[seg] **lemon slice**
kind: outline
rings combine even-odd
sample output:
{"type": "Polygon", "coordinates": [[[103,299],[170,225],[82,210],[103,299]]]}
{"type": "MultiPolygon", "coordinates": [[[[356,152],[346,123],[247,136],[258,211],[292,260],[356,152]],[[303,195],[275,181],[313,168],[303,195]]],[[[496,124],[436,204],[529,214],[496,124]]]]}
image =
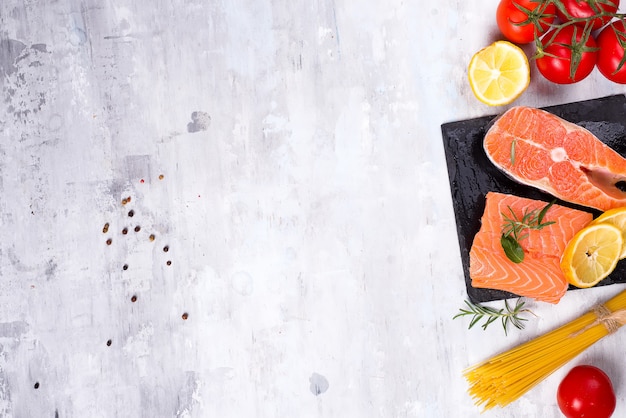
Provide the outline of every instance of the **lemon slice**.
{"type": "MultiPolygon", "coordinates": [[[[622,232],[622,236],[625,243],[626,243],[626,207],[622,207],[620,208],[610,209],[602,214],[592,222],[592,224],[601,223],[609,223],[619,228],[622,232]]],[[[620,259],[626,258],[626,246],[625,244],[623,249],[622,247],[622,252],[620,255],[620,259]]]]}
{"type": "Polygon", "coordinates": [[[592,223],[578,232],[568,243],[561,259],[561,268],[568,282],[573,285],[580,288],[586,288],[594,286],[611,273],[615,268],[622,252],[623,242],[622,231],[614,225],[607,223],[592,223]]]}
{"type": "Polygon", "coordinates": [[[530,83],[530,69],[527,56],[521,48],[507,41],[497,41],[479,51],[471,58],[468,69],[468,79],[474,95],[482,102],[491,106],[505,105],[512,102],[524,92],[530,83]]]}

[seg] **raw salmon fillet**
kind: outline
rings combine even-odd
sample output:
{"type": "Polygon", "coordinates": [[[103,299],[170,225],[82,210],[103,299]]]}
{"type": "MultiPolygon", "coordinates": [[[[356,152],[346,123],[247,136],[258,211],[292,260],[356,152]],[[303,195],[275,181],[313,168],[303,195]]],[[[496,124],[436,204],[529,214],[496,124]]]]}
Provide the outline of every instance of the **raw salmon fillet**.
{"type": "Polygon", "coordinates": [[[518,182],[538,188],[562,200],[605,211],[612,208],[626,206],[626,192],[621,191],[615,184],[626,181],[626,159],[602,142],[587,130],[540,109],[519,106],[512,108],[499,117],[488,131],[484,139],[484,148],[488,157],[496,166],[518,182]]]}
{"type": "Polygon", "coordinates": [[[560,268],[560,259],[568,242],[575,234],[592,220],[592,214],[554,204],[549,208],[542,222],[556,221],[540,230],[523,230],[529,236],[519,241],[525,253],[523,262],[517,264],[508,259],[501,245],[500,240],[505,221],[503,213],[510,217],[510,207],[520,220],[524,214],[536,209],[540,211],[548,204],[546,202],[490,191],[486,196],[486,205],[481,221],[481,227],[474,239],[470,252],[470,275],[473,287],[497,289],[507,291],[517,295],[556,304],[566,292],[568,284],[560,268]]]}

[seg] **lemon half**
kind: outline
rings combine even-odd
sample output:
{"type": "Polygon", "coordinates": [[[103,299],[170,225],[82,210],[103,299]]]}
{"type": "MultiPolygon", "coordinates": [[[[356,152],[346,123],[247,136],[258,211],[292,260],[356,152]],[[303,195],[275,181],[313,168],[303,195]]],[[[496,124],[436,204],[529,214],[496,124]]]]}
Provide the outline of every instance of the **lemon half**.
{"type": "MultiPolygon", "coordinates": [[[[597,218],[593,220],[592,224],[601,223],[609,223],[619,228],[622,232],[622,236],[625,243],[626,243],[626,207],[617,208],[611,209],[603,213],[597,218]]],[[[626,246],[625,244],[620,256],[620,260],[626,258],[626,246]]]]}
{"type": "Polygon", "coordinates": [[[607,276],[614,270],[621,256],[624,241],[623,239],[622,230],[611,224],[603,222],[599,223],[593,223],[580,230],[568,243],[561,259],[561,268],[567,281],[574,286],[581,288],[588,288],[594,286],[607,276]]]}
{"type": "Polygon", "coordinates": [[[482,102],[491,106],[495,106],[509,104],[520,96],[527,88],[530,82],[530,68],[528,59],[524,51],[519,47],[507,41],[497,41],[482,49],[472,56],[468,69],[468,75],[469,83],[475,96],[482,102]]]}

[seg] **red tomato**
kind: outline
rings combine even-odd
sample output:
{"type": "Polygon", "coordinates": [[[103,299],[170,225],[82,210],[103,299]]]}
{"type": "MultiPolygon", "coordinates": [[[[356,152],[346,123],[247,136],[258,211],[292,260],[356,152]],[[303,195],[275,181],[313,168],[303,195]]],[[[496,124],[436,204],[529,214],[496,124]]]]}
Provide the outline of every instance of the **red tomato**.
{"type": "Polygon", "coordinates": [[[599,48],[597,59],[597,66],[599,71],[608,79],[614,82],[622,84],[626,84],[626,63],[624,63],[618,71],[619,64],[624,60],[625,51],[622,45],[626,45],[626,27],[622,20],[618,20],[605,27],[597,37],[596,41],[599,48]]]}
{"type": "Polygon", "coordinates": [[[595,418],[609,418],[614,412],[616,405],[616,399],[610,379],[602,370],[596,367],[587,365],[575,366],[564,378],[557,389],[557,402],[562,413],[568,418],[594,417],[595,418]]]}
{"type": "MultiPolygon", "coordinates": [[[[572,18],[589,18],[600,13],[615,13],[619,7],[620,0],[561,0],[567,14],[566,16],[560,9],[557,9],[557,14],[562,21],[568,21],[572,18]]],[[[592,31],[600,28],[607,24],[612,18],[609,14],[605,16],[598,17],[593,20],[592,31]]],[[[586,22],[584,21],[574,23],[581,26],[585,26],[586,22]]]]}
{"type": "Polygon", "coordinates": [[[555,18],[556,7],[553,3],[543,4],[536,0],[501,0],[497,8],[496,15],[496,20],[499,28],[506,39],[514,43],[522,44],[526,44],[534,41],[536,30],[539,37],[543,35],[555,18]]]}
{"type": "Polygon", "coordinates": [[[585,78],[592,72],[597,60],[596,41],[588,31],[585,35],[583,29],[574,25],[567,25],[560,30],[555,28],[548,32],[542,39],[545,46],[543,50],[545,54],[536,59],[536,65],[540,73],[548,80],[560,84],[569,84],[577,82],[585,78]]]}

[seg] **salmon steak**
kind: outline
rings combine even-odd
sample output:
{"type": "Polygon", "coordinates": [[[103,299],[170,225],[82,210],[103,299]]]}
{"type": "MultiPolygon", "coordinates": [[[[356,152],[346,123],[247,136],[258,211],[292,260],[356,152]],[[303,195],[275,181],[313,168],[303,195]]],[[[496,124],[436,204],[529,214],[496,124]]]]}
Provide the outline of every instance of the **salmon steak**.
{"type": "Polygon", "coordinates": [[[516,263],[510,260],[502,246],[501,239],[508,218],[522,219],[524,215],[536,211],[541,212],[548,202],[524,198],[508,194],[489,192],[486,196],[485,210],[481,219],[481,226],[473,241],[470,251],[470,275],[473,287],[495,289],[501,290],[540,301],[557,304],[567,290],[568,284],[559,265],[561,257],[569,240],[581,229],[592,221],[593,214],[555,204],[549,207],[542,222],[550,224],[540,229],[527,229],[521,232],[526,236],[518,241],[524,253],[523,261],[516,263]]]}
{"type": "Polygon", "coordinates": [[[489,129],[484,138],[483,144],[485,152],[494,165],[518,182],[537,188],[565,201],[605,211],[612,208],[626,206],[626,191],[621,191],[620,186],[626,186],[626,159],[601,141],[586,129],[558,117],[546,111],[529,107],[518,106],[508,110],[497,119],[489,129]]]}

